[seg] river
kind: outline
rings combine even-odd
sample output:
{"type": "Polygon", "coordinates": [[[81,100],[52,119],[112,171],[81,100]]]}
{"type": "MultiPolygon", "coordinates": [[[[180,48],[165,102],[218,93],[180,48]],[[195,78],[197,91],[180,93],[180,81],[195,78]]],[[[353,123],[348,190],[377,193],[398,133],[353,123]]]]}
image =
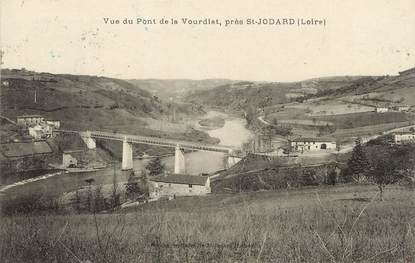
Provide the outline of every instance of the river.
{"type": "MultiPolygon", "coordinates": [[[[20,196],[25,194],[30,195],[36,194],[57,195],[66,192],[73,191],[87,184],[84,180],[89,179],[93,179],[95,184],[112,184],[114,172],[116,173],[116,180],[119,182],[126,182],[129,172],[122,172],[117,164],[115,168],[111,167],[100,171],[84,173],[73,173],[48,177],[43,180],[33,181],[26,184],[22,184],[9,188],[3,192],[10,196],[20,196]]],[[[246,123],[244,119],[235,117],[231,117],[227,114],[215,111],[210,111],[200,119],[209,118],[216,116],[220,116],[225,119],[225,123],[222,128],[209,130],[204,129],[198,125],[198,120],[194,124],[195,128],[206,131],[211,136],[220,139],[220,145],[233,146],[239,146],[253,135],[249,130],[244,127],[246,123]]],[[[224,154],[213,152],[191,152],[185,154],[186,168],[186,173],[191,174],[212,173],[216,171],[224,169],[224,154]]],[[[168,171],[173,171],[174,167],[174,155],[167,157],[163,157],[162,161],[165,165],[168,171]]],[[[141,171],[149,160],[142,160],[136,159],[134,162],[134,171],[141,171]]]]}

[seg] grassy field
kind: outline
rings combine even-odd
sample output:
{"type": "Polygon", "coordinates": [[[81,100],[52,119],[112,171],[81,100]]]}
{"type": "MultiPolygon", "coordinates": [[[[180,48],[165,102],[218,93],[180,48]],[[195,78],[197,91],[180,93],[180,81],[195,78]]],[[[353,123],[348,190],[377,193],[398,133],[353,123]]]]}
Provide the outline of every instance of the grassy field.
{"type": "Polygon", "coordinates": [[[311,103],[307,103],[288,106],[290,108],[305,109],[309,111],[309,116],[318,116],[335,115],[352,113],[356,113],[369,112],[374,110],[374,108],[357,104],[350,103],[346,103],[339,101],[333,100],[328,101],[319,102],[311,103]]]}
{"type": "Polygon", "coordinates": [[[273,192],[264,192],[237,194],[210,195],[205,197],[184,197],[169,201],[151,203],[117,213],[92,215],[45,215],[11,216],[3,217],[0,222],[0,253],[2,262],[90,262],[153,262],[415,262],[415,193],[413,189],[396,186],[388,188],[385,193],[385,202],[377,201],[377,187],[360,185],[346,185],[347,186],[311,188],[273,192]]]}

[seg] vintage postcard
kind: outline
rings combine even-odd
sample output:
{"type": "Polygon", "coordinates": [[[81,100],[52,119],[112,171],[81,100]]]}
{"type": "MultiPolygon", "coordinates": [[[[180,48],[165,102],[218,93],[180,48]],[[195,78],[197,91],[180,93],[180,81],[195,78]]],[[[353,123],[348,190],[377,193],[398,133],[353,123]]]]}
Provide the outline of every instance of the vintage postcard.
{"type": "Polygon", "coordinates": [[[0,262],[76,262],[80,263],[141,262],[415,262],[415,0],[228,0],[222,1],[170,0],[4,0],[0,4],[1,69],[0,80],[0,262]]]}

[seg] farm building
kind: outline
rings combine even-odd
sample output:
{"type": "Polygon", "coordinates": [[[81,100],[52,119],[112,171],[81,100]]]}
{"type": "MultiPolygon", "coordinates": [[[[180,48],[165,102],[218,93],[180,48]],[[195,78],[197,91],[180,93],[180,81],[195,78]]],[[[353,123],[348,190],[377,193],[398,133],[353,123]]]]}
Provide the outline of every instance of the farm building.
{"type": "Polygon", "coordinates": [[[309,151],[330,150],[335,150],[336,148],[336,142],[329,139],[315,138],[299,138],[292,140],[290,143],[291,148],[295,151],[303,152],[305,151],[309,151]]]}
{"type": "Polygon", "coordinates": [[[62,167],[66,168],[71,167],[76,167],[78,164],[78,159],[79,161],[82,157],[83,151],[79,150],[65,150],[67,151],[63,151],[62,158],[62,167]]]}
{"type": "Polygon", "coordinates": [[[9,87],[10,83],[8,80],[4,80],[3,79],[2,84],[4,87],[9,87]]]}
{"type": "Polygon", "coordinates": [[[28,128],[29,135],[35,139],[39,139],[50,138],[52,135],[52,127],[43,123],[41,123],[28,128]]]}
{"type": "Polygon", "coordinates": [[[384,107],[380,106],[381,107],[376,107],[375,111],[378,113],[382,113],[390,111],[389,110],[389,108],[388,107],[384,107]]]}
{"type": "Polygon", "coordinates": [[[410,107],[411,106],[405,105],[397,105],[399,106],[395,106],[394,109],[401,112],[409,111],[410,107]]]}
{"type": "Polygon", "coordinates": [[[21,116],[17,116],[17,124],[23,126],[29,126],[39,124],[43,122],[44,122],[44,117],[43,117],[39,115],[23,115],[21,116]]]}
{"type": "Polygon", "coordinates": [[[32,170],[45,169],[53,156],[52,155],[53,151],[47,142],[43,141],[38,141],[36,142],[26,142],[10,143],[0,144],[0,173],[11,173],[32,170]]]}
{"type": "Polygon", "coordinates": [[[166,174],[153,177],[149,179],[154,189],[150,195],[152,198],[156,198],[164,196],[182,196],[203,195],[211,193],[210,180],[208,176],[202,176],[182,174],[172,174],[166,173],[166,174]]]}
{"type": "Polygon", "coordinates": [[[396,132],[398,133],[394,133],[394,142],[397,144],[414,143],[415,143],[415,132],[396,132]]]}
{"type": "Polygon", "coordinates": [[[53,128],[58,129],[60,128],[60,121],[58,120],[46,120],[46,124],[53,127],[53,128]]]}

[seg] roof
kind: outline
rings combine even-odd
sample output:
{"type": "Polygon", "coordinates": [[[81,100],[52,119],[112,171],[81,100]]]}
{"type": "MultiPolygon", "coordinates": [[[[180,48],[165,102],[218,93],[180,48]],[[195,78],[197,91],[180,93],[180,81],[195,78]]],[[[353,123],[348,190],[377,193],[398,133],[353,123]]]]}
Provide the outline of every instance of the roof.
{"type": "Polygon", "coordinates": [[[315,138],[299,137],[301,138],[297,138],[291,141],[294,142],[334,142],[332,143],[336,142],[332,139],[328,138],[315,138]]]}
{"type": "Polygon", "coordinates": [[[17,118],[43,118],[43,116],[39,115],[22,115],[20,116],[15,117],[17,118]]]}
{"type": "Polygon", "coordinates": [[[38,141],[34,142],[27,142],[9,143],[1,144],[1,150],[4,156],[9,157],[7,158],[14,157],[21,157],[30,155],[51,153],[53,151],[52,150],[47,142],[43,141],[38,141]]]}
{"type": "Polygon", "coordinates": [[[415,131],[404,131],[400,132],[395,132],[392,134],[404,135],[408,134],[409,135],[415,135],[415,131]]]}
{"type": "Polygon", "coordinates": [[[161,175],[153,177],[150,178],[150,181],[167,183],[180,184],[204,185],[205,185],[209,177],[205,176],[190,175],[184,174],[168,174],[166,175],[161,175]]]}
{"type": "Polygon", "coordinates": [[[80,153],[85,151],[82,150],[65,150],[62,152],[66,154],[75,153],[80,153]]]}

